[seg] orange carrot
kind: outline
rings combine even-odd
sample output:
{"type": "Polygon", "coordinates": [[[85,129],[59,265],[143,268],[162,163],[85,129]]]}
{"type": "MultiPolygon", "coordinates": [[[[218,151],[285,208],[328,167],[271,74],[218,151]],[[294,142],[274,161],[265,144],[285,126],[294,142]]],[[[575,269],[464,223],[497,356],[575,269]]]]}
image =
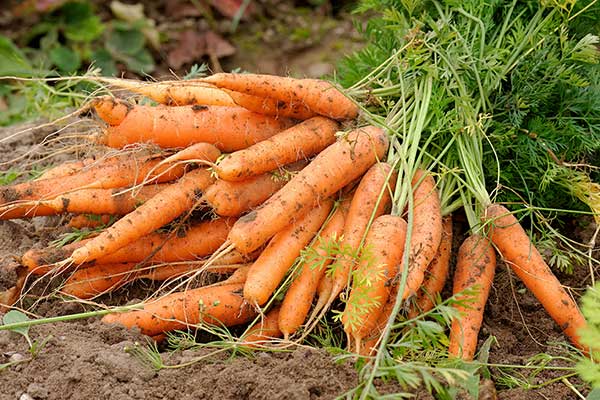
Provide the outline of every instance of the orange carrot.
{"type": "Polygon", "coordinates": [[[394,190],[396,180],[391,172],[392,168],[388,163],[377,163],[368,170],[361,180],[352,199],[345,223],[341,248],[355,254],[340,254],[336,260],[333,275],[333,285],[328,302],[327,308],[339,294],[348,283],[350,272],[355,268],[356,260],[353,256],[360,250],[360,246],[370,221],[384,214],[391,203],[391,194],[394,190]]]}
{"type": "Polygon", "coordinates": [[[174,164],[179,161],[198,162],[207,161],[211,163],[219,158],[221,154],[220,150],[210,143],[201,142],[199,143],[195,143],[162,160],[159,165],[163,166],[166,164],[174,164]]]}
{"type": "Polygon", "coordinates": [[[252,307],[245,303],[241,293],[243,284],[228,285],[203,287],[174,293],[155,300],[146,302],[141,310],[137,310],[116,314],[108,314],[101,320],[105,323],[117,323],[129,328],[137,326],[143,334],[153,336],[165,332],[201,323],[231,326],[248,322],[256,315],[252,307]]]}
{"type": "Polygon", "coordinates": [[[435,182],[432,176],[419,169],[415,174],[412,181],[413,188],[413,221],[412,232],[410,240],[410,248],[408,272],[407,278],[403,295],[403,299],[416,294],[424,279],[426,270],[437,252],[441,241],[442,231],[442,226],[441,205],[435,182]]]}
{"type": "Polygon", "coordinates": [[[66,162],[50,168],[37,177],[35,180],[51,179],[52,178],[68,176],[76,173],[80,171],[81,169],[99,161],[95,159],[92,158],[88,159],[78,160],[66,162]]]}
{"type": "Polygon", "coordinates": [[[389,297],[393,279],[398,275],[398,267],[401,263],[406,235],[406,222],[399,216],[383,215],[374,220],[367,234],[361,255],[361,261],[353,275],[351,291],[342,318],[345,331],[349,337],[353,337],[357,346],[357,352],[360,348],[360,341],[376,326],[377,320],[383,311],[383,308],[389,297]]]}
{"type": "Polygon", "coordinates": [[[318,285],[325,273],[326,267],[333,261],[333,257],[327,254],[327,248],[332,242],[339,239],[343,231],[345,216],[347,209],[346,205],[340,205],[324,226],[318,238],[313,245],[309,247],[314,253],[314,259],[309,256],[309,260],[303,262],[298,269],[298,274],[294,279],[287,292],[281,305],[281,310],[279,314],[279,327],[283,333],[286,339],[300,327],[304,322],[307,316],[318,285]]]}
{"type": "Polygon", "coordinates": [[[248,272],[253,264],[246,264],[241,266],[229,276],[226,280],[216,283],[215,285],[239,284],[243,284],[247,281],[248,272]]]}
{"type": "Polygon", "coordinates": [[[568,338],[578,347],[583,348],[578,331],[587,324],[576,303],[564,288],[543,259],[516,218],[503,206],[496,204],[492,204],[485,210],[484,221],[491,223],[489,238],[493,242],[502,258],[532,292],[568,338]]]}
{"type": "Polygon", "coordinates": [[[68,227],[77,229],[90,228],[91,229],[110,224],[113,221],[114,215],[104,214],[99,215],[95,214],[79,214],[72,217],[69,221],[67,225],[68,227]]]}
{"type": "Polygon", "coordinates": [[[62,293],[76,297],[80,299],[89,299],[109,292],[135,279],[135,268],[136,264],[126,263],[120,264],[105,264],[77,270],[66,280],[61,290],[62,293]]]}
{"type": "Polygon", "coordinates": [[[318,115],[303,104],[299,103],[292,104],[271,98],[255,96],[226,89],[221,89],[229,95],[238,106],[243,107],[249,110],[260,114],[277,117],[283,117],[292,118],[300,120],[305,120],[318,115]]]}
{"type": "Polygon", "coordinates": [[[408,314],[410,318],[415,318],[421,313],[427,312],[434,307],[436,296],[442,291],[448,275],[452,248],[452,218],[449,214],[442,219],[442,235],[440,245],[436,254],[427,269],[425,278],[410,309],[408,314]]]}
{"type": "Polygon", "coordinates": [[[30,249],[22,255],[20,260],[21,264],[27,268],[29,273],[35,275],[43,275],[53,270],[55,266],[53,264],[63,260],[71,255],[74,250],[83,246],[92,239],[88,238],[62,246],[57,248],[52,246],[41,249],[30,249]]]}
{"type": "Polygon", "coordinates": [[[248,276],[244,288],[244,298],[252,305],[264,305],[275,290],[300,254],[302,250],[313,238],[326,219],[333,205],[332,200],[324,200],[320,205],[314,208],[297,221],[274,236],[265,249],[254,263],[248,272],[248,276]]]}
{"type": "Polygon", "coordinates": [[[302,160],[279,169],[272,171],[237,182],[231,182],[223,180],[219,180],[207,188],[203,196],[216,214],[222,216],[238,216],[257,207],[279,190],[291,179],[293,172],[297,172],[308,163],[302,160]]]}
{"type": "Polygon", "coordinates": [[[237,276],[230,281],[227,279],[228,283],[243,283],[245,280],[238,282],[244,274],[244,272],[237,272],[240,270],[247,270],[251,264],[236,264],[212,265],[206,268],[203,268],[203,263],[194,262],[193,263],[162,264],[149,267],[139,268],[140,271],[136,279],[148,279],[156,281],[163,281],[179,277],[195,271],[202,270],[207,272],[224,274],[229,273],[237,276]]]}
{"type": "Polygon", "coordinates": [[[478,293],[472,296],[462,295],[456,299],[463,301],[471,300],[466,306],[456,305],[455,307],[460,313],[460,317],[453,319],[450,333],[449,354],[467,361],[472,361],[476,350],[478,334],[483,320],[483,314],[485,306],[493,280],[496,266],[496,259],[494,250],[490,242],[485,238],[478,235],[472,235],[465,240],[459,249],[456,268],[454,273],[453,294],[455,295],[468,289],[476,289],[478,293]]]}
{"type": "Polygon", "coordinates": [[[94,99],[91,104],[91,105],[102,120],[108,124],[115,126],[120,124],[126,117],[129,112],[134,106],[123,100],[114,98],[110,96],[104,96],[94,99]]]}
{"type": "Polygon", "coordinates": [[[247,148],[230,154],[219,162],[216,168],[219,178],[230,181],[240,181],[270,171],[287,164],[300,160],[306,159],[318,153],[328,146],[335,142],[335,134],[339,126],[335,121],[322,117],[314,117],[247,148]]]}
{"type": "Polygon", "coordinates": [[[202,79],[202,81],[214,84],[219,87],[255,96],[271,98],[291,105],[302,104],[315,113],[339,120],[352,119],[358,115],[358,107],[348,98],[327,81],[312,79],[298,79],[268,75],[246,74],[220,73],[202,79]]]}
{"type": "Polygon", "coordinates": [[[102,81],[109,84],[114,87],[128,90],[145,96],[159,103],[173,106],[190,105],[214,105],[231,106],[235,105],[234,101],[230,98],[226,92],[212,85],[205,83],[191,80],[183,81],[169,81],[148,83],[132,80],[113,78],[101,78],[102,81]]]}
{"type": "Polygon", "coordinates": [[[242,339],[245,346],[253,348],[262,345],[264,345],[274,338],[281,338],[283,334],[279,328],[278,323],[280,312],[280,307],[276,306],[269,311],[264,317],[249,329],[242,339]]]}
{"type": "Polygon", "coordinates": [[[136,106],[127,115],[120,125],[107,128],[104,136],[99,139],[101,143],[116,148],[121,148],[128,144],[139,143],[153,143],[161,147],[185,147],[194,143],[203,142],[211,143],[221,150],[229,152],[239,150],[261,141],[291,126],[293,121],[286,119],[269,117],[252,112],[240,107],[214,106],[204,106],[197,105],[193,106],[172,107],[162,106],[153,107],[147,106],[136,106]]]}
{"type": "Polygon", "coordinates": [[[317,289],[317,300],[309,317],[306,323],[306,326],[310,326],[313,320],[319,315],[321,311],[328,303],[331,293],[333,286],[333,278],[329,275],[325,274],[322,278],[319,283],[317,289]]]}
{"type": "Polygon", "coordinates": [[[244,253],[249,252],[259,247],[277,232],[288,226],[314,206],[329,197],[361,175],[372,165],[383,156],[388,146],[388,140],[384,131],[375,127],[368,127],[354,130],[344,138],[331,145],[314,158],[309,165],[297,174],[281,189],[264,203],[262,207],[249,213],[238,220],[229,234],[228,239],[237,249],[244,253]]]}
{"type": "Polygon", "coordinates": [[[130,243],[170,222],[183,213],[192,209],[200,196],[201,191],[210,185],[213,180],[206,168],[190,171],[178,181],[163,190],[134,211],[125,216],[82,247],[75,250],[68,261],[77,264],[94,260],[112,253],[130,243]]]}
{"type": "Polygon", "coordinates": [[[359,345],[358,354],[366,357],[374,354],[380,341],[383,331],[392,313],[396,300],[397,288],[394,284],[387,301],[384,305],[381,313],[377,319],[373,328],[370,332],[366,334],[359,345]]]}

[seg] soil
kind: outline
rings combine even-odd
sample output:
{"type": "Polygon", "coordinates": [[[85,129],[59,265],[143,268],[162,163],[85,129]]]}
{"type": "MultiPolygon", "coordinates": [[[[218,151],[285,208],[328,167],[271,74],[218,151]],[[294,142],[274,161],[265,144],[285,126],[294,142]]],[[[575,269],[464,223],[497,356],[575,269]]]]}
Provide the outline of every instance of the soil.
{"type": "MultiPolygon", "coordinates": [[[[0,399],[214,399],[333,399],[356,387],[359,381],[357,369],[351,361],[340,362],[326,350],[303,347],[289,352],[256,352],[251,355],[235,355],[225,352],[210,355],[214,350],[204,348],[160,353],[165,365],[174,366],[203,358],[189,366],[154,370],[128,351],[138,343],[147,343],[148,339],[137,332],[103,324],[94,318],[39,326],[31,328],[31,339],[46,343],[31,361],[26,339],[13,332],[0,331],[0,363],[23,360],[18,364],[0,371],[0,399]]],[[[491,364],[526,365],[531,358],[541,353],[568,356],[560,331],[538,302],[504,265],[499,265],[485,315],[480,340],[480,345],[490,336],[497,338],[488,357],[491,364]]],[[[259,43],[232,38],[238,50],[234,56],[221,61],[220,66],[226,70],[236,67],[258,72],[318,76],[332,72],[333,60],[358,45],[349,17],[337,13],[335,17],[309,15],[304,18],[324,21],[321,31],[328,33],[315,43],[276,43],[270,38],[282,32],[267,33],[259,43]],[[277,49],[272,55],[263,50],[268,48],[277,49]]],[[[31,247],[42,247],[65,231],[63,217],[40,217],[28,220],[0,221],[0,289],[0,293],[14,285],[19,272],[16,258],[31,247]]],[[[561,380],[559,371],[545,370],[534,376],[526,370],[490,368],[492,383],[487,382],[486,398],[519,400],[540,399],[578,399],[577,395],[561,380]],[[515,377],[531,382],[517,387],[515,377]]],[[[0,144],[0,171],[11,167],[21,170],[30,170],[32,161],[44,159],[40,164],[50,164],[81,155],[80,151],[51,156],[53,150],[70,142],[37,146],[55,127],[33,129],[0,144]]],[[[78,303],[63,303],[53,299],[43,299],[32,310],[38,316],[51,317],[90,310],[91,306],[78,303]]],[[[123,304],[144,297],[144,287],[136,286],[122,289],[97,300],[108,305],[123,304]]],[[[581,266],[571,275],[559,275],[559,279],[579,296],[589,282],[588,269],[581,266]]],[[[379,383],[377,388],[383,393],[401,392],[402,388],[392,383],[379,383]]],[[[589,228],[583,232],[571,227],[572,234],[582,243],[589,239],[589,228]]],[[[577,377],[570,377],[569,382],[585,395],[589,390],[577,377]]],[[[263,22],[243,26],[243,32],[258,32],[264,29],[263,22]]],[[[455,222],[457,245],[464,230],[464,222],[458,217],[455,222]]],[[[28,126],[0,130],[1,139],[28,126]]],[[[271,26],[293,25],[293,21],[284,18],[271,26]]],[[[424,391],[419,391],[415,398],[432,398],[424,391]]],[[[83,130],[95,130],[93,124],[83,123],[83,130]]],[[[61,134],[83,131],[80,125],[61,134]]],[[[168,68],[162,63],[159,67],[167,74],[168,68]]]]}

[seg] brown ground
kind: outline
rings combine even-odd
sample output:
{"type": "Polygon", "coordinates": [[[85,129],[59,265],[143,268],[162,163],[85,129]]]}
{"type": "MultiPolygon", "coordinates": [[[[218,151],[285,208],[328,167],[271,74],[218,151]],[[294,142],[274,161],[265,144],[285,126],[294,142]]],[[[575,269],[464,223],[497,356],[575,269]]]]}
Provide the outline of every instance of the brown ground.
{"type": "MultiPolygon", "coordinates": [[[[36,358],[0,372],[0,399],[223,399],[332,399],[355,387],[359,381],[356,371],[351,362],[335,363],[333,356],[322,350],[300,349],[286,353],[272,353],[258,352],[249,357],[224,353],[208,357],[190,366],[156,372],[123,350],[137,341],[145,343],[146,339],[137,333],[103,325],[95,319],[32,327],[32,338],[37,340],[50,339],[36,358]]],[[[480,337],[482,342],[492,334],[497,340],[490,354],[490,363],[524,365],[530,357],[543,352],[555,355],[566,354],[559,346],[547,344],[565,341],[558,329],[537,301],[502,264],[497,271],[480,337]]],[[[253,71],[317,76],[331,71],[334,58],[356,46],[350,23],[347,19],[340,21],[316,43],[289,43],[280,46],[269,40],[278,32],[262,35],[260,43],[244,41],[234,42],[238,50],[235,56],[222,61],[223,68],[238,66],[253,71]],[[265,55],[264,47],[277,49],[273,54],[265,55]]],[[[15,264],[14,258],[33,246],[42,246],[65,230],[61,217],[35,218],[29,221],[0,221],[0,264],[6,266],[15,264]]],[[[557,372],[544,371],[531,380],[531,389],[511,388],[506,375],[492,367],[492,376],[500,399],[575,399],[579,398],[562,381],[545,384],[561,375],[557,372]]],[[[0,145],[0,164],[13,159],[32,150],[52,130],[36,129],[0,145]]],[[[28,357],[26,341],[18,334],[0,331],[0,364],[28,357]]],[[[53,316],[85,311],[84,307],[76,303],[60,304],[54,300],[41,303],[35,311],[38,315],[53,316]]],[[[184,363],[209,352],[204,349],[162,354],[167,365],[184,363]]],[[[582,288],[589,283],[586,268],[581,267],[571,276],[558,276],[564,283],[575,288],[582,288]]],[[[113,304],[143,296],[140,288],[124,289],[111,298],[99,300],[113,304]]],[[[13,284],[16,276],[13,269],[7,268],[0,275],[0,292],[13,284]]],[[[0,165],[0,172],[11,166],[28,169],[26,158],[15,163],[0,165]]],[[[570,380],[584,395],[588,391],[576,377],[570,380]]],[[[47,160],[53,163],[73,155],[64,155],[47,160]]],[[[384,391],[400,390],[398,386],[388,385],[384,391]]],[[[6,137],[12,130],[0,131],[0,138],[6,137]]],[[[246,29],[258,31],[264,28],[257,25],[246,29]]],[[[515,370],[513,376],[526,372],[515,370]]],[[[578,239],[587,239],[584,232],[578,239]]],[[[458,220],[456,230],[462,229],[458,220]]],[[[428,398],[423,393],[417,398],[428,398]]]]}

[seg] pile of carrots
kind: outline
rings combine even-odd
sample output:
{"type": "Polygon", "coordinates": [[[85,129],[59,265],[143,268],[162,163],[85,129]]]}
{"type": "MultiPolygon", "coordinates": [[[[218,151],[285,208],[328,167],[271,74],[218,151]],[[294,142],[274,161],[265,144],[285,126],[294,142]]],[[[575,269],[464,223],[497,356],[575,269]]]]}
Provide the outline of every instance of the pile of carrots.
{"type": "MultiPolygon", "coordinates": [[[[78,216],[70,221],[74,227],[115,221],[96,235],[58,248],[31,249],[20,257],[28,278],[50,274],[63,277],[60,294],[88,300],[139,279],[180,282],[174,291],[146,300],[141,309],[104,316],[103,322],[139,328],[142,333],[160,339],[166,332],[206,323],[230,327],[258,320],[242,339],[247,343],[303,337],[346,291],[342,321],[350,350],[362,355],[373,354],[397,301],[406,301],[405,317],[414,318],[434,308],[449,275],[453,235],[451,216],[442,216],[434,173],[419,169],[412,179],[412,223],[407,225],[406,211],[391,215],[397,166],[384,160],[391,140],[384,128],[360,125],[358,105],[327,81],[262,75],[221,73],[197,80],[153,84],[106,78],[109,85],[148,97],[159,105],[141,105],[110,97],[95,98],[90,104],[106,128],[94,141],[111,149],[110,155],[70,162],[50,169],[34,181],[0,187],[0,218],[7,219],[70,213],[78,216]],[[190,278],[206,271],[224,277],[211,285],[190,288],[190,278]],[[148,143],[160,152],[127,152],[148,143]],[[203,217],[185,225],[187,217],[200,212],[203,217]]],[[[581,347],[577,330],[586,324],[578,308],[546,264],[515,217],[502,205],[492,204],[482,217],[486,234],[467,237],[457,253],[452,291],[463,300],[450,330],[449,355],[469,360],[474,357],[485,304],[493,279],[497,253],[537,297],[572,342],[581,347]]],[[[14,291],[0,299],[9,307],[16,299],[14,291]]]]}

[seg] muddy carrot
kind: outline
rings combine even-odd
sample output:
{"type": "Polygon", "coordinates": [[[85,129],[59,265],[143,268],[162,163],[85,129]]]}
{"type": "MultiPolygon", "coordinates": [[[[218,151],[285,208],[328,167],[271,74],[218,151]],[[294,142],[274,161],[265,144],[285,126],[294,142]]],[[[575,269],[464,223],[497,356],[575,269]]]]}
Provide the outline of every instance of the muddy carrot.
{"type": "Polygon", "coordinates": [[[133,105],[123,100],[111,97],[112,96],[103,96],[93,100],[91,104],[97,115],[105,122],[110,125],[116,126],[122,122],[133,107],[133,105]]]}
{"type": "Polygon", "coordinates": [[[238,106],[243,107],[254,112],[275,117],[283,117],[301,120],[306,120],[317,115],[317,114],[301,103],[289,103],[271,98],[265,97],[255,96],[239,92],[223,89],[233,100],[238,106]]]}
{"type": "Polygon", "coordinates": [[[97,214],[79,214],[73,216],[69,221],[67,225],[68,227],[77,229],[90,228],[92,229],[107,225],[114,221],[114,215],[104,214],[99,215],[97,214]]]}
{"type": "Polygon", "coordinates": [[[110,264],[98,265],[88,268],[80,269],[71,274],[64,284],[61,290],[62,293],[76,297],[80,299],[89,299],[109,292],[135,279],[135,270],[136,264],[126,263],[120,264],[110,264]]]}
{"type": "Polygon", "coordinates": [[[280,307],[276,306],[269,311],[266,315],[249,329],[242,339],[245,346],[250,347],[255,347],[266,344],[271,340],[275,338],[281,338],[283,334],[278,325],[280,313],[280,307]]]}

